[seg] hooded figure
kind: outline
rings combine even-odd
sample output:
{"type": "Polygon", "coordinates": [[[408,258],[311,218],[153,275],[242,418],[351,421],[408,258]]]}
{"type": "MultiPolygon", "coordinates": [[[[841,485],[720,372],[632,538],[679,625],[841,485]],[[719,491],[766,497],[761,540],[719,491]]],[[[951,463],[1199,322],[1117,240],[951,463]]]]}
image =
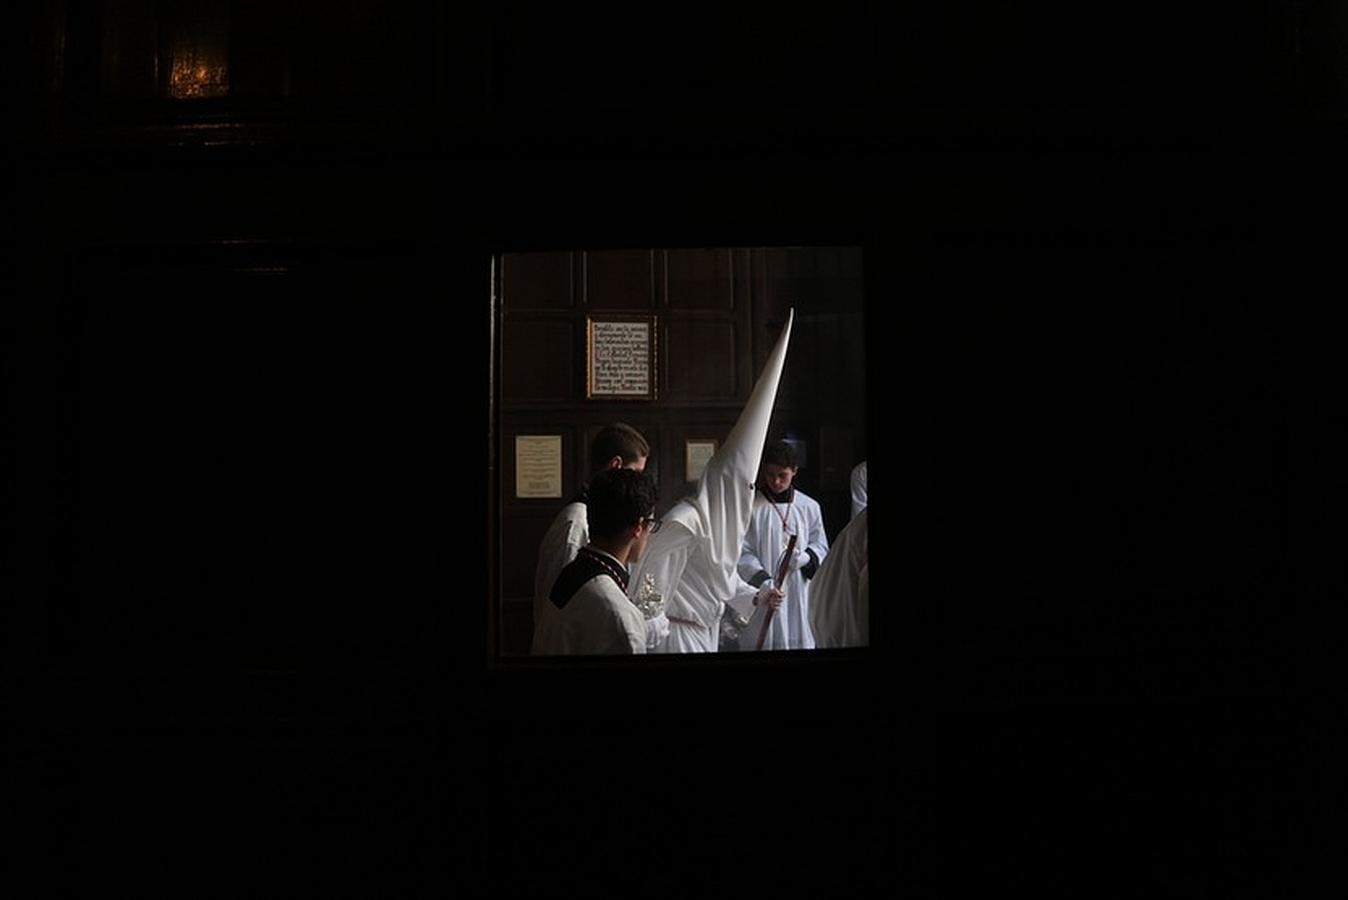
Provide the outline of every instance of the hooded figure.
{"type": "Polygon", "coordinates": [[[755,498],[755,483],[786,354],[794,315],[792,311],[737,423],[722,446],[715,452],[698,482],[695,493],[681,500],[663,518],[662,530],[652,535],[629,584],[633,593],[640,590],[649,573],[663,599],[670,626],[668,637],[651,652],[716,652],[721,619],[727,604],[746,620],[771,586],[755,590],[736,571],[755,498]]]}
{"type": "Polygon", "coordinates": [[[816,646],[822,648],[866,646],[869,642],[868,511],[864,507],[837,536],[829,554],[820,567],[810,587],[809,620],[816,646]]]}

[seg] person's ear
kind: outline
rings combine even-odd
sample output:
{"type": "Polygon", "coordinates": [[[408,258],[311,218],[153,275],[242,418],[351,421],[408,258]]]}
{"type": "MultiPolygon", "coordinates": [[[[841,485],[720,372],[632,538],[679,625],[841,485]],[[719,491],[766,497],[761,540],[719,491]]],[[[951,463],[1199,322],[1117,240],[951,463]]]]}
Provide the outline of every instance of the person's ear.
{"type": "Polygon", "coordinates": [[[621,455],[615,455],[608,461],[607,468],[613,470],[620,469],[623,467],[624,463],[623,459],[621,455]]]}

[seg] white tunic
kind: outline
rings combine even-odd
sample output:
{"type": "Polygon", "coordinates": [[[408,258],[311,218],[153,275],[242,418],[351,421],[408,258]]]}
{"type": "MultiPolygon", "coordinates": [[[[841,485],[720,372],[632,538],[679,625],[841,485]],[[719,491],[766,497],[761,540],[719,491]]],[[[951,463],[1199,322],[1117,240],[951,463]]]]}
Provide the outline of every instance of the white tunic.
{"type": "MultiPolygon", "coordinates": [[[[543,650],[540,641],[546,622],[557,610],[550,600],[551,590],[562,570],[575,559],[580,549],[589,542],[587,508],[586,503],[577,501],[569,504],[560,511],[540,543],[535,578],[533,603],[534,619],[534,632],[531,653],[536,656],[551,651],[543,650]]],[[[645,647],[649,649],[661,644],[668,635],[669,622],[663,613],[645,621],[645,647]]]]}
{"type": "MultiPolygon", "coordinates": [[[[542,617],[536,630],[535,653],[542,655],[572,655],[637,654],[646,652],[646,621],[614,579],[605,574],[597,574],[583,583],[560,609],[549,599],[550,610],[542,617]]],[[[602,554],[615,568],[623,565],[609,555],[602,554]]]]}
{"type": "Polygon", "coordinates": [[[558,514],[540,542],[534,584],[533,604],[534,620],[534,632],[532,653],[541,653],[539,641],[542,622],[553,608],[549,599],[550,592],[563,568],[575,558],[580,548],[588,543],[588,531],[587,508],[585,503],[577,501],[567,504],[558,514]]]}
{"type": "MultiPolygon", "coordinates": [[[[780,607],[773,616],[761,649],[812,649],[816,644],[809,623],[810,584],[800,569],[790,571],[782,584],[776,584],[776,578],[790,535],[797,535],[796,552],[811,551],[820,564],[826,559],[829,549],[818,502],[796,489],[790,502],[774,503],[760,492],[756,498],[738,567],[740,576],[751,583],[760,584],[768,578],[786,595],[780,607]]],[[[758,608],[740,635],[740,650],[755,650],[766,614],[765,608],[758,608]]]]}
{"type": "Polygon", "coordinates": [[[813,579],[810,602],[810,621],[819,648],[866,646],[869,642],[868,549],[868,512],[863,509],[837,536],[830,555],[813,579]]]}
{"type": "Polygon", "coordinates": [[[666,601],[664,611],[668,619],[668,637],[653,647],[651,653],[717,652],[721,617],[728,603],[746,618],[752,613],[755,588],[744,581],[732,570],[728,573],[711,551],[715,545],[696,506],[688,501],[680,501],[664,516],[661,530],[649,538],[644,557],[636,566],[629,590],[635,591],[649,572],[666,601]]]}

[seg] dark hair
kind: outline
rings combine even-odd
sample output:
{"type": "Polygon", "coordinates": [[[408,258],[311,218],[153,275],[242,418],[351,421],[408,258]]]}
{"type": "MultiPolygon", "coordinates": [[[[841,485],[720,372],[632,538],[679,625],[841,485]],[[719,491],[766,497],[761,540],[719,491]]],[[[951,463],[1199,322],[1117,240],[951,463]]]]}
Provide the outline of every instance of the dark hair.
{"type": "Polygon", "coordinates": [[[656,486],[648,474],[629,469],[602,470],[589,484],[587,500],[587,519],[591,535],[603,538],[614,537],[640,520],[652,514],[658,498],[656,486]]]}
{"type": "Polygon", "coordinates": [[[799,468],[799,458],[796,448],[790,443],[784,440],[777,440],[767,445],[764,451],[762,461],[763,465],[771,464],[784,467],[799,468]]]}
{"type": "Polygon", "coordinates": [[[590,465],[592,473],[606,468],[612,457],[619,456],[626,465],[649,455],[650,450],[648,442],[635,428],[624,423],[615,423],[605,426],[595,435],[590,448],[590,465]]]}

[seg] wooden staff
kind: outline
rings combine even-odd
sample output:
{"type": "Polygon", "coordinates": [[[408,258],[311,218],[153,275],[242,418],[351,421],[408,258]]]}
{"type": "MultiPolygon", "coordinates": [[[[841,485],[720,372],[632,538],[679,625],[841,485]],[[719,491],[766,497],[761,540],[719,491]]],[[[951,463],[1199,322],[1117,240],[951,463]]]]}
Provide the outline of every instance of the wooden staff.
{"type": "MultiPolygon", "coordinates": [[[[779,590],[789,570],[789,565],[794,553],[797,537],[793,533],[789,538],[787,547],[779,568],[774,586],[779,590]]],[[[769,607],[758,636],[756,649],[761,651],[776,608],[769,607]]]]}

